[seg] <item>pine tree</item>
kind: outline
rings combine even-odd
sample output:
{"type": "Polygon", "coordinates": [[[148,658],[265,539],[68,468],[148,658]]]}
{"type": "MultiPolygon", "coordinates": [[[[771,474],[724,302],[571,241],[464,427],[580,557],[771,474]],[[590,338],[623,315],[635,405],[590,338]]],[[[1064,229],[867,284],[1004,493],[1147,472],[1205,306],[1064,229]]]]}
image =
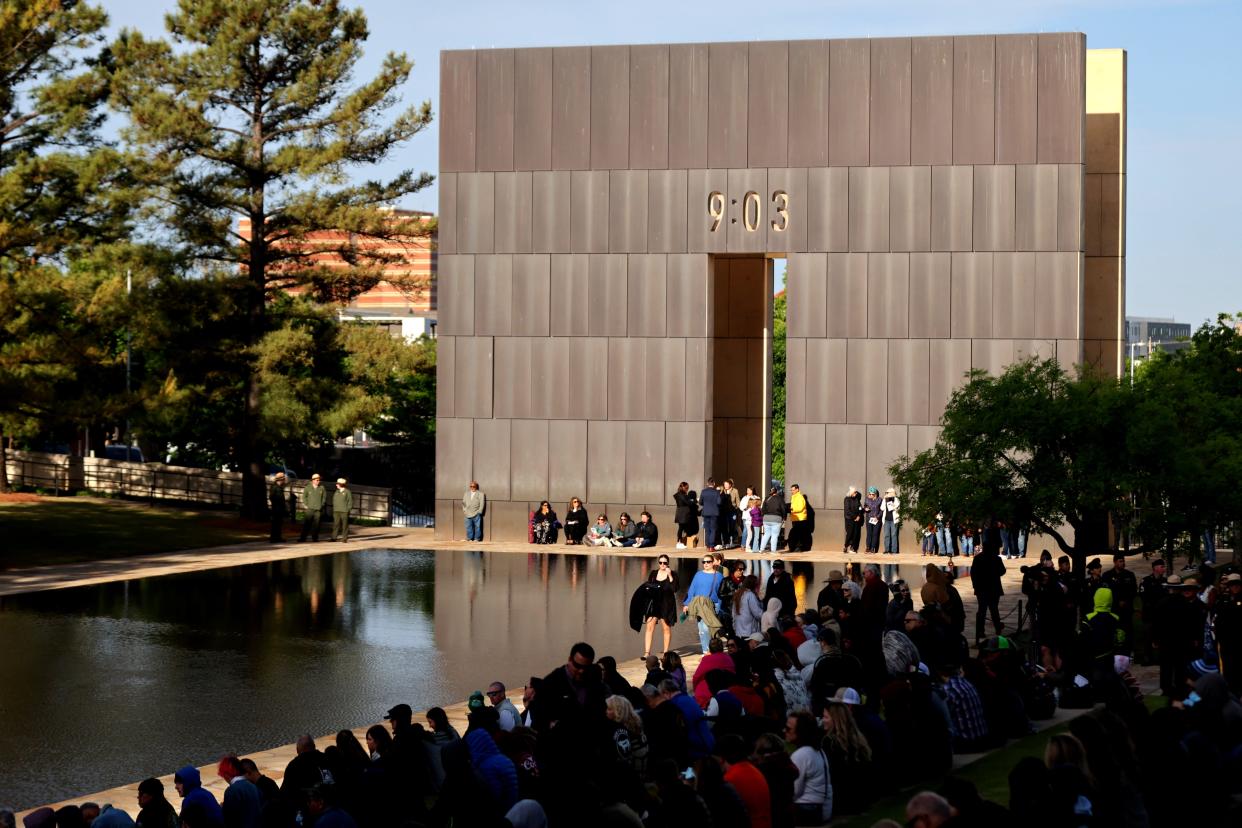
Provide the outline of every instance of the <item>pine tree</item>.
{"type": "Polygon", "coordinates": [[[118,237],[125,232],[125,168],[116,152],[100,143],[98,132],[108,88],[102,32],[108,19],[100,9],[74,0],[5,0],[0,5],[0,492],[9,489],[4,459],[6,435],[33,433],[56,419],[72,416],[74,408],[61,392],[95,356],[79,338],[77,310],[83,308],[83,286],[59,267],[76,252],[118,237]]]}
{"type": "Polygon", "coordinates": [[[344,302],[377,284],[382,266],[393,258],[370,240],[395,241],[431,231],[434,225],[395,221],[387,207],[430,184],[431,176],[407,171],[387,182],[351,183],[356,168],[379,161],[431,123],[430,102],[402,109],[385,122],[413,65],[404,55],[388,54],[375,78],[353,87],[353,73],[369,33],[363,12],[345,9],[335,0],[182,0],[166,20],[169,40],[152,40],[127,30],[115,45],[114,104],[129,117],[125,138],[148,157],[153,207],[184,252],[215,278],[238,280],[237,346],[246,356],[240,421],[228,424],[236,435],[233,458],[244,473],[244,513],[251,517],[264,512],[264,471],[271,426],[263,422],[264,396],[282,392],[265,382],[272,353],[284,342],[296,342],[297,321],[276,310],[282,294],[292,291],[319,302],[344,302]],[[349,267],[330,267],[324,258],[343,260],[349,267]],[[323,231],[340,231],[332,241],[323,231]]]}

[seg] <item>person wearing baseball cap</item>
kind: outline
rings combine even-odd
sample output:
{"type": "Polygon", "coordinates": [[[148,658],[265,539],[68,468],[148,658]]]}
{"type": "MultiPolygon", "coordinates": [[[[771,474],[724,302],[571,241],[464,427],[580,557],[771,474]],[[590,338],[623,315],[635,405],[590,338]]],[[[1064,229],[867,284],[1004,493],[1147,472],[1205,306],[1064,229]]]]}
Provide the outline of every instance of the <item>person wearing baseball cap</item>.
{"type": "Polygon", "coordinates": [[[336,480],[336,490],[333,494],[332,501],[333,525],[332,540],[348,541],[349,525],[349,515],[352,509],[353,502],[352,493],[347,487],[347,480],[342,477],[336,480]]]}
{"type": "Polygon", "coordinates": [[[305,542],[309,535],[313,542],[318,542],[321,522],[324,509],[326,505],[326,490],[322,484],[321,475],[317,472],[312,474],[310,483],[303,488],[301,495],[303,511],[303,520],[299,542],[305,542]]]}

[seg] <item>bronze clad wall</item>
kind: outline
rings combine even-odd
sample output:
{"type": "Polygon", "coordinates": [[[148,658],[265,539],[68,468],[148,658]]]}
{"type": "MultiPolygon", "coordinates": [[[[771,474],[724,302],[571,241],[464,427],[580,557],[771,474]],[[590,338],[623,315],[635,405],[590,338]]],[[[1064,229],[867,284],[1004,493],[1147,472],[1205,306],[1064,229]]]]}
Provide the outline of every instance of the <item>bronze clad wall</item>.
{"type": "Polygon", "coordinates": [[[1086,42],[1081,33],[482,50],[442,53],[437,494],[442,536],[460,535],[454,505],[470,478],[478,479],[495,503],[488,538],[521,540],[527,506],[548,497],[561,512],[572,495],[599,509],[655,512],[665,522],[675,486],[683,479],[698,488],[710,472],[760,486],[769,337],[762,256],[787,257],[787,476],[823,508],[834,510],[847,485],[886,487],[888,466],[898,455],[931,445],[945,402],[972,366],[994,371],[1028,355],[1099,361],[1117,306],[1123,165],[1086,174],[1086,42]]]}

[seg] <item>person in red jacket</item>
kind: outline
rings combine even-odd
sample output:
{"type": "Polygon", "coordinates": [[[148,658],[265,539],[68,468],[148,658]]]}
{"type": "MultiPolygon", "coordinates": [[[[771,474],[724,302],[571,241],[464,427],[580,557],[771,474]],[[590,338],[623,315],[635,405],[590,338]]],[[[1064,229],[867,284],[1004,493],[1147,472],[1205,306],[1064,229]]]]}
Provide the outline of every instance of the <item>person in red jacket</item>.
{"type": "Polygon", "coordinates": [[[716,754],[724,770],[724,779],[736,790],[746,809],[752,828],[771,828],[771,797],[767,781],[761,771],[749,761],[744,741],[739,734],[725,734],[717,743],[716,754]]]}

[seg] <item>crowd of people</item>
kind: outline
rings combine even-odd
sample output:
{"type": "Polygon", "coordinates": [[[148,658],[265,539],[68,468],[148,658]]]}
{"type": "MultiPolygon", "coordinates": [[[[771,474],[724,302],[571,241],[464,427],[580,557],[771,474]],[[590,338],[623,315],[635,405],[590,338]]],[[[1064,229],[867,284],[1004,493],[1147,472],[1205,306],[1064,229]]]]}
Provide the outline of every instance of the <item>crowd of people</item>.
{"type": "MultiPolygon", "coordinates": [[[[1141,826],[1174,824],[1233,825],[1242,817],[1242,712],[1230,647],[1242,621],[1242,573],[1224,572],[1220,589],[1210,566],[1166,578],[1160,561],[1140,584],[1119,557],[1108,574],[1093,564],[1081,580],[1046,556],[1022,573],[1036,623],[1030,649],[1007,632],[994,611],[1004,569],[998,549],[986,544],[970,570],[978,607],[975,648],[966,640],[966,611],[953,574],[929,562],[916,606],[910,583],[884,581],[878,564],[865,564],[856,578],[834,569],[811,606],[800,612],[792,576],[778,559],[765,583],[718,552],[707,554],[684,593],[664,554],[631,606],[631,624],[646,625],[646,676],[633,684],[586,642],[573,645],[564,664],[525,683],[519,708],[500,681],[470,696],[467,728],[459,734],[439,707],[416,723],[410,706],[399,703],[361,741],[345,729],[324,750],[304,735],[279,785],[245,758],[225,756],[215,771],[228,784],[221,802],[203,788],[197,769],[185,766],[174,777],[180,808],[174,807],[156,778],[139,785],[139,825],[177,828],[616,825],[636,828],[822,825],[841,815],[863,813],[884,793],[932,783],[908,802],[905,825],[1141,826]],[[951,775],[954,754],[983,752],[1030,733],[1060,707],[1095,707],[1049,739],[1043,761],[1025,758],[1011,771],[1009,807],[983,800],[969,783],[951,775]],[[1139,636],[1160,659],[1166,704],[1151,715],[1130,672],[1136,599],[1150,636],[1139,636]],[[689,671],[668,642],[679,612],[697,623],[703,658],[689,671]],[[650,653],[654,630],[664,629],[664,655],[650,653]],[[995,635],[981,635],[990,615],[995,635]]],[[[27,828],[133,825],[123,811],[86,806],[37,811],[24,818],[27,828]]]]}

